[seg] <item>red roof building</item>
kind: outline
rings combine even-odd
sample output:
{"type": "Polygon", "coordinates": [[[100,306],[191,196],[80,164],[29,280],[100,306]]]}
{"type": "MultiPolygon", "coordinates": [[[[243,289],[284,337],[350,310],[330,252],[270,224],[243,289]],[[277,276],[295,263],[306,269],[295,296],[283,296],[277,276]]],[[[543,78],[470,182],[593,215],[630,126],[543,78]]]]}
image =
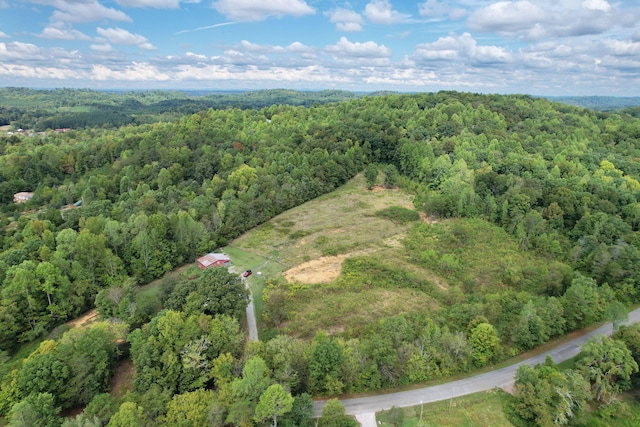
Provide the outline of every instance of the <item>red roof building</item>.
{"type": "Polygon", "coordinates": [[[204,270],[211,267],[216,267],[227,266],[231,264],[231,260],[226,254],[210,253],[197,259],[197,263],[200,269],[204,270]]]}

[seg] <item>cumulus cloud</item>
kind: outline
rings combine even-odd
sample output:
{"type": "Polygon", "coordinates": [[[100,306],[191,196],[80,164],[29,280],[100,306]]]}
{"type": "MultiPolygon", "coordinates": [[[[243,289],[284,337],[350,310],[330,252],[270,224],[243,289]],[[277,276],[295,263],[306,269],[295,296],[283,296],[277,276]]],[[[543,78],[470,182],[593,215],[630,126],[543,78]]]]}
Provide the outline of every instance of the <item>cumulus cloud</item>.
{"type": "Polygon", "coordinates": [[[636,55],[640,56],[640,41],[607,39],[602,41],[602,44],[608,54],[616,56],[631,56],[636,55]]]}
{"type": "Polygon", "coordinates": [[[338,31],[349,32],[357,32],[362,30],[362,25],[364,24],[364,20],[362,16],[356,12],[352,10],[341,8],[337,8],[326,12],[325,15],[330,17],[330,22],[336,24],[336,28],[338,31]]]}
{"type": "Polygon", "coordinates": [[[574,0],[544,0],[534,2],[527,0],[517,1],[499,1],[477,10],[470,15],[467,24],[470,29],[482,32],[493,32],[512,37],[522,37],[532,40],[547,38],[588,35],[601,34],[617,26],[633,26],[638,15],[637,9],[633,14],[624,13],[604,0],[585,0],[581,2],[574,0]]]}
{"type": "Polygon", "coordinates": [[[127,16],[124,12],[104,6],[96,0],[29,0],[33,3],[50,6],[56,9],[51,16],[51,20],[55,22],[58,21],[72,23],[92,22],[106,19],[118,21],[125,21],[130,22],[131,18],[127,16]]]}
{"type": "Polygon", "coordinates": [[[115,51],[110,43],[104,42],[106,43],[96,44],[91,44],[90,47],[91,50],[96,52],[103,53],[109,53],[115,51]]]}
{"type": "Polygon", "coordinates": [[[351,42],[345,37],[341,37],[339,41],[334,45],[328,46],[324,50],[337,56],[341,56],[363,58],[386,58],[390,57],[392,53],[390,49],[383,45],[379,45],[373,41],[368,41],[363,43],[357,42],[351,42]]]}
{"type": "Polygon", "coordinates": [[[394,24],[403,22],[410,18],[410,15],[401,13],[392,9],[392,6],[389,0],[373,0],[366,5],[364,13],[368,20],[376,24],[394,24]]]}
{"type": "Polygon", "coordinates": [[[437,0],[426,0],[425,2],[418,5],[419,15],[424,17],[433,18],[442,18],[446,16],[453,20],[458,20],[463,18],[467,13],[467,9],[452,6],[450,2],[444,2],[437,0]]]}
{"type": "Polygon", "coordinates": [[[267,54],[266,53],[280,54],[291,53],[305,53],[313,51],[311,48],[299,42],[294,42],[289,45],[285,47],[276,45],[277,46],[255,44],[243,39],[237,49],[250,52],[267,54]]]}
{"type": "Polygon", "coordinates": [[[310,6],[303,0],[272,0],[268,1],[262,0],[218,0],[213,3],[213,7],[220,13],[229,19],[241,21],[260,21],[272,16],[282,17],[283,16],[293,16],[298,17],[317,13],[315,9],[310,6]]]}
{"type": "Polygon", "coordinates": [[[101,64],[97,64],[92,67],[91,75],[96,80],[125,81],[160,81],[169,80],[170,76],[160,70],[156,67],[146,63],[134,62],[120,70],[113,69],[101,64]]]}
{"type": "Polygon", "coordinates": [[[37,36],[48,39],[67,40],[81,40],[88,41],[92,38],[79,31],[68,27],[62,23],[54,23],[44,28],[41,34],[37,36]]]}
{"type": "Polygon", "coordinates": [[[7,34],[1,31],[0,32],[0,38],[9,38],[11,37],[7,34]]]}
{"type": "Polygon", "coordinates": [[[119,45],[135,45],[144,50],[155,50],[156,48],[142,35],[130,33],[130,32],[120,28],[106,28],[97,27],[97,33],[108,40],[111,43],[119,45]]]}
{"type": "Polygon", "coordinates": [[[509,62],[512,58],[512,54],[504,48],[496,46],[478,46],[476,41],[468,32],[461,35],[452,34],[448,36],[440,38],[434,42],[430,43],[421,44],[416,47],[413,58],[419,62],[446,61],[457,61],[464,62],[474,65],[492,64],[509,62]]]}
{"type": "Polygon", "coordinates": [[[15,41],[13,42],[0,42],[0,62],[18,60],[22,63],[47,62],[62,61],[68,64],[70,60],[80,59],[81,55],[76,51],[69,51],[59,48],[48,49],[29,43],[15,41]]]}

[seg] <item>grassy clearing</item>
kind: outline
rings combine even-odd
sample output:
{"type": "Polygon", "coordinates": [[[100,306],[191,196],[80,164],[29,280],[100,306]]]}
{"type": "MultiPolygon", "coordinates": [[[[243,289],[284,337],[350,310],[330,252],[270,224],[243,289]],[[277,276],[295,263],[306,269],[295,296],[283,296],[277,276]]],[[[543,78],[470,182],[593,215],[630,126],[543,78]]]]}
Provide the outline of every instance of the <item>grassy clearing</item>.
{"type": "Polygon", "coordinates": [[[417,313],[427,315],[433,310],[436,305],[434,301],[422,292],[416,290],[403,288],[395,289],[368,288],[356,289],[339,289],[319,284],[297,289],[294,303],[295,309],[290,315],[290,319],[281,325],[282,332],[303,338],[312,338],[317,330],[323,329],[331,334],[337,333],[349,336],[357,336],[370,325],[377,323],[379,319],[403,312],[417,313]]]}
{"type": "Polygon", "coordinates": [[[259,328],[261,323],[263,310],[262,293],[267,280],[278,276],[286,268],[279,263],[237,247],[234,245],[223,248],[224,252],[231,257],[235,269],[239,273],[248,269],[252,269],[253,273],[247,280],[252,293],[256,318],[259,328]]]}
{"type": "MultiPolygon", "coordinates": [[[[489,426],[496,427],[513,427],[504,414],[503,405],[508,396],[503,390],[493,390],[486,392],[482,392],[448,400],[426,404],[405,408],[399,409],[404,413],[402,427],[414,427],[419,421],[422,410],[422,421],[431,427],[440,426],[470,427],[474,426],[483,427],[489,426]]],[[[386,411],[377,414],[378,426],[392,426],[391,419],[391,411],[386,411]]]]}
{"type": "Polygon", "coordinates": [[[481,219],[447,219],[434,224],[421,224],[411,229],[406,241],[407,248],[412,262],[448,278],[451,283],[464,286],[465,292],[495,293],[503,291],[507,286],[536,293],[543,291],[543,286],[554,286],[563,279],[563,270],[561,264],[536,256],[533,252],[521,250],[515,238],[507,233],[504,229],[481,219]]]}
{"type": "Polygon", "coordinates": [[[384,240],[400,235],[409,228],[376,216],[377,211],[394,206],[413,208],[413,196],[402,190],[389,190],[373,191],[367,190],[363,175],[359,175],[334,192],[315,199],[281,214],[270,221],[243,235],[233,242],[234,247],[257,254],[283,265],[288,268],[325,256],[349,253],[356,251],[385,249],[384,240]]]}

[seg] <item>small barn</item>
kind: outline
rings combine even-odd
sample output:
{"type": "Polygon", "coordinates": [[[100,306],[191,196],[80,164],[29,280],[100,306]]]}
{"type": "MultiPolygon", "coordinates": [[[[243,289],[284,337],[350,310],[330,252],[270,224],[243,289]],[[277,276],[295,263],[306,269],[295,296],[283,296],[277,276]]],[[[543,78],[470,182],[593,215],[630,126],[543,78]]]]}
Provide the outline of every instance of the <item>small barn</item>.
{"type": "Polygon", "coordinates": [[[231,259],[225,254],[214,253],[210,253],[197,259],[197,263],[200,269],[204,270],[211,267],[216,267],[227,266],[231,264],[231,259]]]}

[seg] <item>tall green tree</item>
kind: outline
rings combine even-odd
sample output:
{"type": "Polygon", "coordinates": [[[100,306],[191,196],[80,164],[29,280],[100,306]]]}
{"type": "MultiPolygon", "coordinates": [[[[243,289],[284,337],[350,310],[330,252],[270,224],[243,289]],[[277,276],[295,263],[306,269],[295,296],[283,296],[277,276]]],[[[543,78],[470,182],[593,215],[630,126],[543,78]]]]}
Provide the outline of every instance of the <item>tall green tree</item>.
{"type": "Polygon", "coordinates": [[[283,415],[291,411],[295,399],[279,384],[271,384],[260,397],[255,413],[254,419],[259,422],[271,418],[273,421],[273,427],[277,427],[277,423],[278,417],[283,415]]]}
{"type": "Polygon", "coordinates": [[[589,340],[582,348],[581,356],[576,363],[585,378],[590,381],[594,399],[606,405],[611,403],[615,400],[617,393],[630,386],[629,380],[632,374],[638,372],[638,365],[634,359],[631,352],[623,342],[607,337],[601,336],[589,340]]]}

